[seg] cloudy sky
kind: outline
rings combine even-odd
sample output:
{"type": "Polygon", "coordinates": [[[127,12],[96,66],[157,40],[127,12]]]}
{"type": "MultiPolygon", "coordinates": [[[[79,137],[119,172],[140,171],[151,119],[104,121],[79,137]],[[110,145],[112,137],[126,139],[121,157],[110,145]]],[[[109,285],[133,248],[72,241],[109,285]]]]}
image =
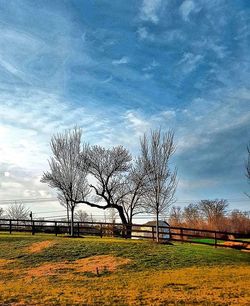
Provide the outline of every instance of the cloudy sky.
{"type": "MultiPolygon", "coordinates": [[[[191,200],[222,198],[228,199],[232,208],[250,209],[249,202],[244,194],[249,188],[245,175],[244,163],[247,157],[246,147],[250,139],[250,2],[246,0],[146,0],[112,1],[108,0],[26,1],[0,0],[0,200],[55,197],[46,185],[39,183],[42,172],[48,168],[47,162],[50,152],[49,141],[52,134],[72,127],[76,124],[83,128],[84,139],[92,144],[112,145],[123,144],[136,154],[138,150],[138,139],[146,131],[160,126],[164,129],[173,128],[176,134],[177,150],[173,164],[178,167],[179,183],[177,194],[178,204],[183,205],[191,200]]],[[[61,209],[57,202],[32,204],[33,212],[61,209]]]]}

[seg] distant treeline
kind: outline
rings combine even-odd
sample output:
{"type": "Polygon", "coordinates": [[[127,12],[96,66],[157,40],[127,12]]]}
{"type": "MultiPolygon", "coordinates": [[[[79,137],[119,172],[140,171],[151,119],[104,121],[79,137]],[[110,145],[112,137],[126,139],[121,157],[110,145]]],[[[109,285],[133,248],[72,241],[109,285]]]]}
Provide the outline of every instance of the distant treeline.
{"type": "Polygon", "coordinates": [[[202,200],[197,203],[192,203],[183,208],[176,206],[172,206],[170,213],[169,222],[171,226],[180,226],[193,228],[208,229],[212,229],[222,231],[236,232],[250,234],[250,211],[242,211],[238,209],[228,210],[229,205],[227,200],[223,199],[217,200],[202,200]]]}

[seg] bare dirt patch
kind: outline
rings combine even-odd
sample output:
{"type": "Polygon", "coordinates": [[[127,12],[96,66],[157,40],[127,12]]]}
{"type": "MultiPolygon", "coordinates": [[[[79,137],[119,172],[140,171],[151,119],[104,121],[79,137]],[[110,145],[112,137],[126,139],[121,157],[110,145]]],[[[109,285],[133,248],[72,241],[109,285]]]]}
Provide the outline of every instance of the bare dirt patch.
{"type": "Polygon", "coordinates": [[[54,241],[46,240],[47,241],[37,242],[39,243],[34,243],[26,249],[30,253],[39,253],[45,249],[55,244],[55,242],[54,241]]]}
{"type": "Polygon", "coordinates": [[[31,277],[35,277],[52,276],[60,273],[66,273],[70,271],[81,272],[89,272],[96,273],[98,268],[98,272],[107,271],[112,272],[118,269],[118,268],[131,262],[131,260],[126,258],[112,256],[106,255],[99,256],[94,256],[77,260],[73,262],[67,261],[56,263],[47,263],[37,267],[29,269],[27,274],[31,277]]]}

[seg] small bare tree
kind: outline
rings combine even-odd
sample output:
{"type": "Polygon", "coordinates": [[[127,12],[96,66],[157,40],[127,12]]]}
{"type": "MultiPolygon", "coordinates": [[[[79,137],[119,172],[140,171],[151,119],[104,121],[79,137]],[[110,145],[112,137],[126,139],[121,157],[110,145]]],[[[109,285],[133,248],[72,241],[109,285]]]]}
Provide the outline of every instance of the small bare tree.
{"type": "Polygon", "coordinates": [[[85,222],[86,222],[90,221],[90,217],[87,212],[86,212],[82,210],[78,210],[77,212],[76,210],[75,217],[76,221],[84,223],[85,222]]]}
{"type": "Polygon", "coordinates": [[[147,180],[147,191],[144,196],[146,212],[147,211],[156,215],[156,237],[158,243],[159,241],[159,215],[165,212],[175,200],[174,197],[177,185],[177,171],[176,169],[172,172],[170,168],[170,159],[175,152],[174,137],[174,131],[169,131],[164,133],[159,130],[151,131],[150,137],[144,133],[144,137],[141,140],[141,153],[143,165],[143,170],[146,174],[147,180]]]}
{"type": "Polygon", "coordinates": [[[170,209],[169,221],[168,219],[170,226],[182,226],[183,224],[183,214],[182,210],[180,206],[172,206],[171,211],[170,209]]]}
{"type": "Polygon", "coordinates": [[[9,219],[19,220],[23,220],[28,219],[30,213],[30,209],[26,207],[23,203],[16,203],[15,201],[15,204],[11,204],[8,208],[7,207],[6,214],[9,219]]]}
{"type": "Polygon", "coordinates": [[[51,148],[53,155],[49,161],[50,171],[45,172],[40,182],[46,183],[51,187],[57,189],[63,198],[61,197],[71,211],[71,236],[74,236],[74,211],[78,201],[86,198],[90,191],[87,180],[88,168],[87,161],[83,158],[88,150],[88,145],[81,146],[81,139],[82,133],[81,129],[76,128],[72,131],[67,131],[63,133],[60,133],[52,137],[51,144],[51,148]]]}

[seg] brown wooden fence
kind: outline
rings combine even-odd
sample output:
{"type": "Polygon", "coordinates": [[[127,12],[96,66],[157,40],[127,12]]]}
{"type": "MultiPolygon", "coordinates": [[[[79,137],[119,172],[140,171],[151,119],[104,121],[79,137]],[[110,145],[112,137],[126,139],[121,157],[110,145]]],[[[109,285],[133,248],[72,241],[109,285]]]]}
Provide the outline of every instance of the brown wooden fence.
{"type": "MultiPolygon", "coordinates": [[[[226,232],[213,230],[208,230],[193,228],[166,226],[159,226],[161,242],[167,242],[174,241],[212,245],[216,247],[228,247],[242,249],[250,249],[250,235],[245,233],[226,232]]],[[[102,236],[119,237],[137,239],[146,239],[155,240],[156,234],[156,227],[151,225],[146,225],[134,224],[128,227],[122,224],[118,223],[90,222],[74,222],[74,232],[75,236],[90,235],[104,237],[102,236]]],[[[69,233],[70,223],[66,221],[36,220],[24,220],[0,219],[0,232],[6,232],[10,233],[17,232],[30,232],[33,236],[37,233],[48,233],[58,235],[64,235],[69,233]]]]}

